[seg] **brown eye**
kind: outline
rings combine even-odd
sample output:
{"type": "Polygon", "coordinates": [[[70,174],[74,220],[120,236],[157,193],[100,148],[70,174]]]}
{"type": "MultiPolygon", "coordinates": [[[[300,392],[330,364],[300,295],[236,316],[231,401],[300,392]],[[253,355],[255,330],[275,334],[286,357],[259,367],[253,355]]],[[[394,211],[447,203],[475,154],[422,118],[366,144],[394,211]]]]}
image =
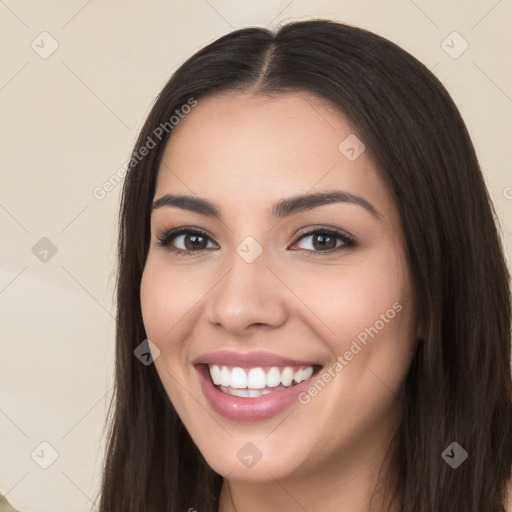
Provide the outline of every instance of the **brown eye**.
{"type": "Polygon", "coordinates": [[[208,248],[208,242],[211,238],[205,233],[196,229],[180,228],[179,229],[171,230],[165,232],[158,237],[158,245],[167,248],[171,251],[181,254],[185,254],[204,250],[208,248]]]}
{"type": "Polygon", "coordinates": [[[334,252],[340,249],[355,246],[355,240],[347,234],[330,228],[323,228],[300,235],[300,237],[294,245],[304,240],[309,240],[302,249],[306,251],[319,253],[320,252],[334,252]]]}
{"type": "MultiPolygon", "coordinates": [[[[158,238],[157,244],[177,254],[184,255],[195,253],[209,249],[218,248],[211,240],[210,236],[200,230],[183,227],[167,231],[161,234],[158,238]]],[[[329,253],[355,246],[355,240],[349,234],[330,228],[322,228],[302,234],[295,243],[294,246],[303,241],[310,240],[299,250],[312,253],[329,253]]]]}
{"type": "Polygon", "coordinates": [[[183,237],[185,248],[187,250],[203,249],[206,248],[207,242],[206,244],[207,238],[202,235],[191,233],[192,234],[179,235],[183,237]]]}

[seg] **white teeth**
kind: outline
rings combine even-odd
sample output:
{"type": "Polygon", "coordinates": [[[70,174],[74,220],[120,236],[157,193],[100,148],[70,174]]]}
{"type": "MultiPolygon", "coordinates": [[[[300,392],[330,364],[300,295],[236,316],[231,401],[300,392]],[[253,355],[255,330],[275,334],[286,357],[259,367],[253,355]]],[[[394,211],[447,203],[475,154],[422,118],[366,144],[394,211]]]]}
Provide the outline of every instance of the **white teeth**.
{"type": "Polygon", "coordinates": [[[218,365],[212,365],[210,368],[210,374],[215,385],[217,385],[221,384],[221,373],[220,369],[218,365]]]}
{"type": "Polygon", "coordinates": [[[260,368],[253,368],[249,371],[247,387],[254,389],[262,389],[266,387],[266,376],[264,371],[260,368]]]}
{"type": "Polygon", "coordinates": [[[294,372],[292,368],[288,367],[286,367],[283,371],[281,375],[281,382],[283,386],[290,386],[293,380],[294,376],[294,372]]]}
{"type": "Polygon", "coordinates": [[[283,389],[299,383],[310,378],[314,371],[313,366],[296,369],[289,367],[280,368],[278,367],[271,367],[266,373],[261,367],[246,369],[239,367],[228,367],[214,364],[208,366],[211,377],[214,384],[223,388],[228,388],[237,392],[229,392],[237,396],[247,396],[254,397],[271,392],[267,388],[278,388],[283,389]],[[258,390],[263,390],[263,393],[258,390]]]}
{"type": "Polygon", "coordinates": [[[236,367],[232,369],[230,379],[231,377],[230,387],[240,389],[247,389],[247,374],[242,368],[236,367]]]}
{"type": "Polygon", "coordinates": [[[271,393],[271,391],[265,389],[261,390],[247,389],[237,389],[229,387],[220,386],[221,391],[227,394],[240,397],[249,398],[254,398],[265,395],[271,393]]]}
{"type": "Polygon", "coordinates": [[[281,382],[281,374],[278,368],[276,367],[272,367],[267,373],[266,379],[267,383],[267,387],[274,387],[278,386],[281,382]]]}
{"type": "Polygon", "coordinates": [[[226,367],[222,367],[220,378],[220,384],[224,386],[229,386],[231,382],[231,374],[228,368],[226,367]]]}
{"type": "Polygon", "coordinates": [[[314,369],[313,371],[313,367],[309,367],[302,370],[302,381],[307,380],[312,376],[314,369]]]}

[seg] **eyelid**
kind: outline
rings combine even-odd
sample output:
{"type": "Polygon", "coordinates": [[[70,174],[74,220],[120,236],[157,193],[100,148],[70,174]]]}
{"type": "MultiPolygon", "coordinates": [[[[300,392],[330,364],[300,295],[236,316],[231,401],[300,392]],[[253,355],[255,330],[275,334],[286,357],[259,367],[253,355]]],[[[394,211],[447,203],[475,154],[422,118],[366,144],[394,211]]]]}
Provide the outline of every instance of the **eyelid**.
{"type": "MultiPolygon", "coordinates": [[[[298,249],[297,252],[302,252],[317,255],[335,253],[342,249],[352,247],[356,245],[356,239],[346,231],[329,226],[319,225],[314,225],[302,228],[295,237],[290,247],[294,246],[301,240],[319,233],[326,233],[342,240],[343,243],[339,246],[325,251],[315,251],[307,249],[298,249]]],[[[157,245],[166,248],[170,251],[178,254],[189,255],[196,253],[201,253],[206,250],[212,249],[185,250],[172,247],[171,242],[181,235],[186,234],[198,234],[204,237],[218,246],[212,237],[204,230],[200,228],[189,226],[182,226],[177,228],[165,229],[157,235],[157,245]]]]}
{"type": "Polygon", "coordinates": [[[294,243],[300,239],[305,236],[314,234],[318,232],[325,232],[337,235],[339,235],[348,239],[352,239],[355,241],[354,237],[344,230],[330,226],[324,225],[311,225],[301,229],[296,235],[294,243]]]}
{"type": "MultiPolygon", "coordinates": [[[[173,240],[179,236],[185,234],[198,234],[203,236],[209,240],[213,242],[213,238],[203,229],[190,226],[177,227],[179,228],[165,229],[158,234],[157,235],[157,244],[162,247],[166,247],[170,245],[171,240],[173,240]]],[[[172,248],[170,249],[173,250],[185,252],[184,250],[172,248]]],[[[201,252],[199,251],[186,251],[191,253],[194,252],[201,252]]]]}
{"type": "Polygon", "coordinates": [[[326,233],[335,237],[343,241],[342,245],[326,251],[313,251],[305,249],[299,249],[299,252],[303,252],[315,254],[332,254],[344,248],[356,246],[356,239],[346,231],[341,229],[323,225],[313,225],[302,229],[296,237],[291,246],[293,246],[303,239],[313,236],[318,233],[326,233]]]}

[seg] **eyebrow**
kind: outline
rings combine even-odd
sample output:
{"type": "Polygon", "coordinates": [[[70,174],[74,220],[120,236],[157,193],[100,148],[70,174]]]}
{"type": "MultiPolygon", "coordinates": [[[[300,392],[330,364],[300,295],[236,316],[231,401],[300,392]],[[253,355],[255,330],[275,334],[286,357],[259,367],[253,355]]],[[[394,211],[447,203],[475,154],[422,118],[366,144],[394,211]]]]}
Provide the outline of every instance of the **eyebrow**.
{"type": "MultiPolygon", "coordinates": [[[[283,218],[297,213],[307,211],[325,205],[337,203],[345,203],[354,204],[365,209],[376,218],[382,220],[382,215],[368,201],[360,197],[341,190],[334,190],[325,192],[304,194],[295,196],[281,200],[272,205],[271,213],[274,218],[283,218]]],[[[219,207],[210,201],[198,197],[183,195],[166,194],[155,201],[152,208],[154,210],[164,207],[176,207],[187,210],[210,217],[221,218],[221,212],[219,207]]]]}

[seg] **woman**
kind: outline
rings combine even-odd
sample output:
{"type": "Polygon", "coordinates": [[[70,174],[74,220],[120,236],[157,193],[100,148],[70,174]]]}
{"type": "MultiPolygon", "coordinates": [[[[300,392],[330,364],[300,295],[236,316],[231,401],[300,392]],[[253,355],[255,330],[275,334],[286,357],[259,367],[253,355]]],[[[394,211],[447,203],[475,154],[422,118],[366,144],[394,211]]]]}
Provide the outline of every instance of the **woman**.
{"type": "Polygon", "coordinates": [[[116,368],[116,392],[101,495],[100,511],[347,511],[506,511],[512,463],[512,403],[509,278],[497,230],[495,216],[468,132],[449,94],[424,65],[396,45],[370,32],[330,21],[314,20],[286,24],[275,33],[259,27],[239,30],[220,38],[191,57],[175,72],[158,97],[139,136],[124,186],[120,218],[116,368]]]}

